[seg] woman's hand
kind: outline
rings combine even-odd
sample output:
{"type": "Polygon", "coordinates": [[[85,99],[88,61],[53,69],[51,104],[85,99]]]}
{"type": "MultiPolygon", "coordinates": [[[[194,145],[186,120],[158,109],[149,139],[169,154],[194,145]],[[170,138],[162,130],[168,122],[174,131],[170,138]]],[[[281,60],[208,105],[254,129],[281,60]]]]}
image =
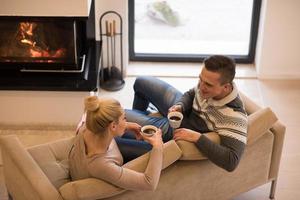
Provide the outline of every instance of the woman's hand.
{"type": "Polygon", "coordinates": [[[162,133],[161,129],[158,128],[156,132],[151,136],[143,136],[142,134],[143,139],[148,142],[154,147],[162,147],[163,143],[162,138],[162,133]]]}
{"type": "Polygon", "coordinates": [[[141,126],[139,124],[132,122],[126,122],[126,130],[132,131],[134,133],[137,140],[141,140],[142,138],[140,131],[141,131],[141,126]]]}

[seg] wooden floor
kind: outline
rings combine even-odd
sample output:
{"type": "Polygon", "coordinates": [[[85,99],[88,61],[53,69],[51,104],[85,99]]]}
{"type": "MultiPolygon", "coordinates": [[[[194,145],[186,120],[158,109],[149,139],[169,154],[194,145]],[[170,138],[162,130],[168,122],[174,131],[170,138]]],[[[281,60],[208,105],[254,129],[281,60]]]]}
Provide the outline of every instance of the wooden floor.
{"type": "MultiPolygon", "coordinates": [[[[253,78],[238,78],[235,81],[239,89],[261,106],[267,106],[271,107],[281,121],[286,125],[287,129],[279,174],[279,176],[275,198],[278,200],[296,200],[300,199],[300,167],[297,165],[300,165],[300,120],[299,114],[300,106],[300,80],[272,80],[264,81],[253,78]]],[[[100,96],[108,96],[113,97],[121,101],[122,105],[126,108],[130,108],[131,106],[133,94],[132,85],[136,77],[128,77],[126,80],[126,85],[121,91],[115,92],[100,91],[100,96]]],[[[40,135],[36,133],[24,133],[21,131],[17,133],[23,143],[27,146],[54,140],[59,138],[68,136],[71,132],[64,134],[52,132],[52,133],[40,135]]],[[[235,200],[264,200],[268,199],[270,184],[266,184],[243,194],[233,199],[235,200]]],[[[197,82],[197,78],[161,78],[183,91],[184,91],[194,86],[197,82]]],[[[7,197],[1,165],[0,170],[0,199],[7,200],[7,197]]],[[[246,176],[252,174],[244,174],[246,176]]]]}

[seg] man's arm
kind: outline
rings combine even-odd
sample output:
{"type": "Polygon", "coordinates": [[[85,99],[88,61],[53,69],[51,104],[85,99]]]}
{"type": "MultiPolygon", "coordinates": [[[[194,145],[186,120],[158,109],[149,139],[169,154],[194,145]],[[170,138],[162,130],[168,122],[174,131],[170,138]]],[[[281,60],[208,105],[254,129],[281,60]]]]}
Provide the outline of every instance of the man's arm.
{"type": "Polygon", "coordinates": [[[238,165],[245,148],[245,144],[242,142],[236,139],[220,135],[221,144],[217,144],[208,139],[205,135],[201,135],[201,137],[195,143],[197,147],[203,154],[207,156],[207,158],[217,165],[226,170],[230,172],[234,170],[238,165]]]}
{"type": "Polygon", "coordinates": [[[245,144],[233,138],[222,136],[220,134],[221,144],[217,144],[213,142],[203,134],[189,129],[182,128],[178,129],[174,132],[174,140],[184,140],[189,141],[195,143],[196,147],[211,161],[215,164],[224,169],[230,172],[234,170],[237,166],[243,153],[245,146],[245,144]]]}
{"type": "Polygon", "coordinates": [[[181,105],[182,109],[182,113],[188,112],[188,111],[192,109],[193,102],[195,95],[195,88],[193,88],[188,91],[184,93],[180,100],[175,104],[177,105],[181,105]]]}

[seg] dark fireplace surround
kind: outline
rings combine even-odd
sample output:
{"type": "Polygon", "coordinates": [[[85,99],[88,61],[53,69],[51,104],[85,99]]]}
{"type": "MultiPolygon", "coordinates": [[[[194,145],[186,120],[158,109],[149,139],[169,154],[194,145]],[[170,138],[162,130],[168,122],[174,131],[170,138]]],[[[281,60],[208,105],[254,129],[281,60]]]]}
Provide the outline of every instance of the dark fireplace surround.
{"type": "Polygon", "coordinates": [[[0,27],[1,31],[0,36],[0,90],[32,90],[55,91],[89,91],[96,90],[98,86],[100,52],[101,43],[95,39],[95,14],[94,3],[92,0],[90,11],[88,17],[69,17],[57,16],[52,17],[38,16],[0,16],[0,27]]]}

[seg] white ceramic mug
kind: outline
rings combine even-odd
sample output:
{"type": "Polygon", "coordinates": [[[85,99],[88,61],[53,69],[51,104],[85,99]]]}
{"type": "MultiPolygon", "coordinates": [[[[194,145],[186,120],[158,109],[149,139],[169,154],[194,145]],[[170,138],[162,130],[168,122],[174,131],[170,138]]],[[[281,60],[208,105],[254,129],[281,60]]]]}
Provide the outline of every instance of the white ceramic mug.
{"type": "Polygon", "coordinates": [[[157,132],[158,129],[156,129],[158,128],[152,125],[146,125],[142,127],[141,130],[141,134],[148,137],[152,136],[155,132],[157,132]]]}
{"type": "Polygon", "coordinates": [[[180,127],[183,117],[183,114],[181,112],[176,111],[168,113],[168,117],[167,115],[169,122],[169,123],[172,128],[176,128],[180,127]]]}

